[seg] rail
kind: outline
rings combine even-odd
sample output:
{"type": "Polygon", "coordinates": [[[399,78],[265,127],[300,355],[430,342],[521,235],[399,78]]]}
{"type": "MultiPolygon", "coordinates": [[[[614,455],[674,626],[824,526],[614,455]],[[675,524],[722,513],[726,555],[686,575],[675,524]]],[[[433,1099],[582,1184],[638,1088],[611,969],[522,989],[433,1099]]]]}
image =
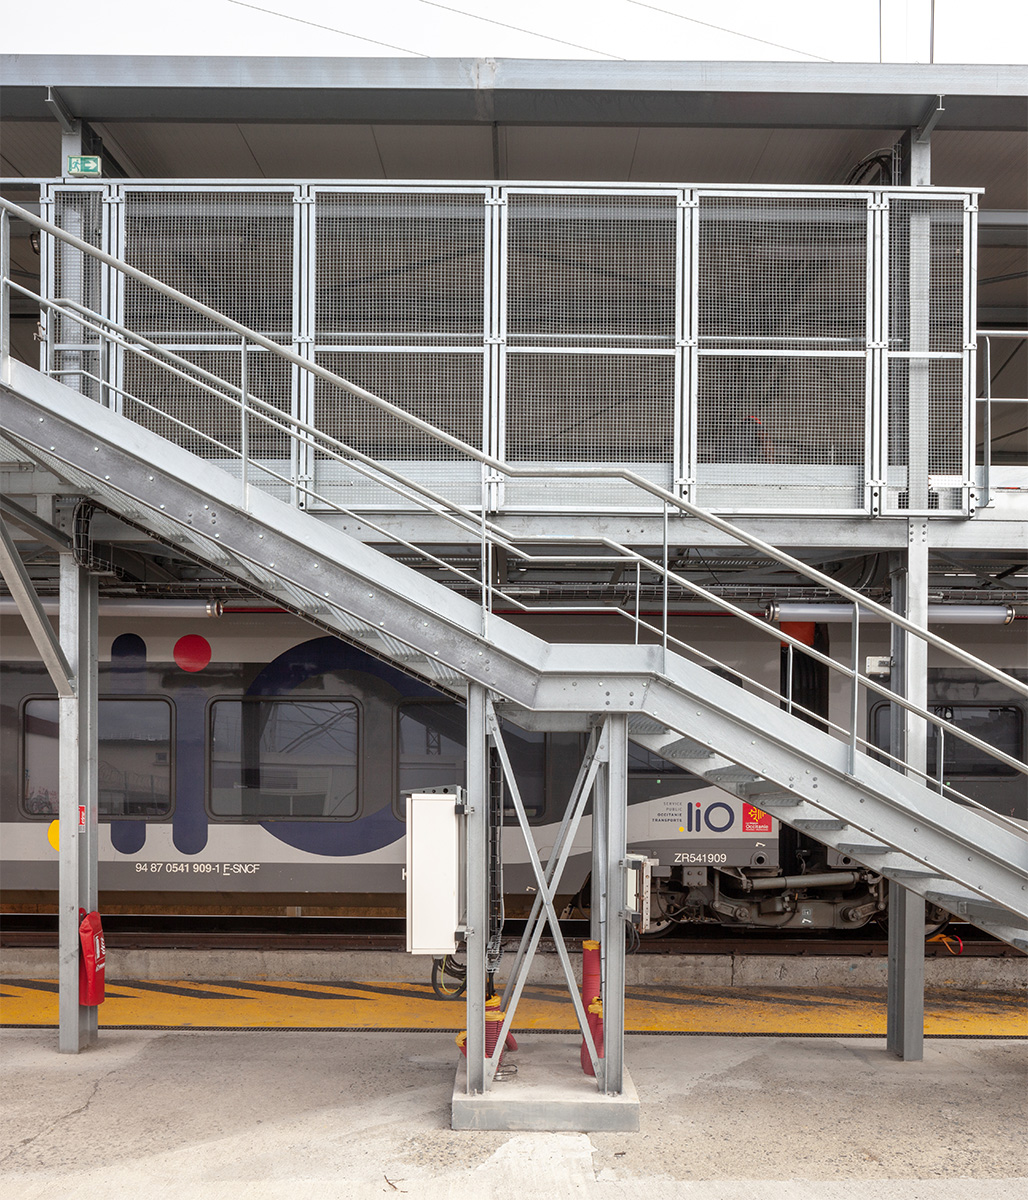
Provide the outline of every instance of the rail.
{"type": "MultiPolygon", "coordinates": [[[[860,696],[874,693],[938,730],[941,738],[956,738],[1014,772],[1028,774],[1027,764],[896,693],[860,669],[858,615],[862,609],[1021,696],[1028,697],[1028,685],[727,520],[696,505],[627,468],[603,466],[521,465],[504,462],[114,257],[0,197],[0,284],[3,313],[0,328],[4,356],[9,355],[10,292],[38,301],[41,311],[72,321],[95,338],[89,349],[118,349],[148,362],[229,405],[238,415],[238,447],[139,397],[105,373],[88,372],[84,366],[50,372],[60,377],[72,374],[96,384],[101,402],[135,405],[239,462],[241,507],[260,477],[331,510],[353,517],[382,537],[478,589],[484,637],[497,599],[525,613],[532,608],[493,583],[493,555],[497,548],[528,565],[585,564],[636,565],[635,611],[599,606],[585,610],[618,615],[634,624],[636,641],[644,632],[702,664],[724,670],[723,665],[699,648],[669,634],[668,626],[668,588],[676,585],[788,648],[787,708],[812,719],[851,746],[851,774],[858,750],[892,762],[947,796],[984,809],[939,778],[911,767],[859,734],[860,696]],[[242,369],[240,384],[233,384],[155,342],[74,301],[44,297],[12,279],[9,263],[10,220],[13,216],[239,337],[242,369]],[[691,517],[853,604],[851,660],[848,665],[823,654],[671,568],[669,560],[669,516],[691,517]],[[662,558],[659,562],[616,540],[601,536],[584,540],[612,552],[608,554],[530,554],[509,531],[488,516],[489,487],[498,477],[555,478],[567,479],[620,480],[659,501],[663,512],[662,558]],[[477,510],[461,504],[253,394],[246,368],[252,346],[389,416],[398,422],[480,465],[482,503],[477,510]],[[367,514],[351,509],[251,455],[256,426],[312,448],[439,516],[479,545],[480,573],[476,578],[427,549],[398,537],[367,514]],[[845,679],[850,695],[848,726],[829,721],[792,700],[792,666],[797,651],[845,679]],[[639,588],[643,569],[660,577],[664,597],[661,628],[640,618],[639,588]]],[[[756,678],[732,671],[737,678],[776,704],[783,698],[756,678]]],[[[568,542],[568,537],[531,538],[535,545],[568,542]]]]}

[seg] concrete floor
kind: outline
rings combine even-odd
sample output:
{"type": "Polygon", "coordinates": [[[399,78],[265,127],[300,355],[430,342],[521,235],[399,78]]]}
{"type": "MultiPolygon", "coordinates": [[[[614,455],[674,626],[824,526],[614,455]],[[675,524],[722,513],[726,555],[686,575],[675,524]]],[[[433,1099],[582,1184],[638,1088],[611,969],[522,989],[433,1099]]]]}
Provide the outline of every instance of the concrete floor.
{"type": "MultiPolygon", "coordinates": [[[[432,1033],[106,1031],[98,1047],[77,1056],[59,1056],[54,1030],[6,1030],[0,1036],[3,1091],[0,1162],[1,1200],[115,1200],[337,1200],[406,1194],[426,1200],[598,1197],[616,1200],[653,1193],[669,1200],[1002,1200],[1025,1194],[1028,1042],[1008,1040],[928,1040],[923,1063],[900,1063],[875,1039],[630,1036],[625,1053],[642,1102],[641,1132],[584,1134],[452,1132],[449,1107],[457,1052],[449,1036],[432,1033]]],[[[520,1071],[528,1072],[534,1055],[577,1055],[577,1040],[561,1035],[526,1035],[520,1071]]]]}

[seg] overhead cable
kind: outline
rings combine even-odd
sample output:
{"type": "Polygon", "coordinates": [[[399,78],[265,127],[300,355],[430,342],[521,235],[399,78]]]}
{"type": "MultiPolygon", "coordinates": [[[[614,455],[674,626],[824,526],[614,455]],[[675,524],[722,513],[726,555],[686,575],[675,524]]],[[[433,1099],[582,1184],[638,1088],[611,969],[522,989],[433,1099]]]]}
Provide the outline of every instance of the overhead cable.
{"type": "Polygon", "coordinates": [[[455,8],[445,4],[439,3],[435,0],[418,0],[418,2],[424,4],[467,17],[558,44],[572,47],[620,61],[625,61],[623,57],[580,44],[557,38],[531,30],[515,26],[473,13],[455,8]]]}
{"type": "Polygon", "coordinates": [[[765,45],[795,53],[824,62],[830,62],[834,60],[792,47],[773,42],[734,30],[707,22],[639,0],[626,0],[626,2],[642,7],[694,24],[765,45]]]}
{"type": "Polygon", "coordinates": [[[319,29],[335,33],[348,38],[422,57],[430,57],[423,53],[393,44],[384,42],[334,27],[332,27],[289,14],[269,9],[249,3],[244,0],[228,0],[229,3],[263,13],[310,26],[319,29]]]}

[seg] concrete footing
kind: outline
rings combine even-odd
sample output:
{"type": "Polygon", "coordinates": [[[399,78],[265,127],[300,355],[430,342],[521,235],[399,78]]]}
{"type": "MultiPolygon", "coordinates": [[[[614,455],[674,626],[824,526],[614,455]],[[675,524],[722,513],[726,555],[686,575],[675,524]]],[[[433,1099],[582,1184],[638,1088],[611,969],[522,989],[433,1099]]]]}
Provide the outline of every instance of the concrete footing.
{"type": "Polygon", "coordinates": [[[504,1057],[504,1067],[515,1062],[518,1072],[509,1079],[494,1081],[488,1093],[470,1096],[466,1091],[466,1068],[463,1062],[458,1066],[451,1103],[451,1128],[455,1130],[532,1131],[569,1132],[633,1132],[639,1130],[640,1106],[637,1091],[628,1071],[623,1072],[623,1093],[614,1097],[597,1091],[596,1081],[582,1073],[577,1045],[566,1039],[538,1038],[531,1044],[523,1044],[515,1055],[504,1057]]]}

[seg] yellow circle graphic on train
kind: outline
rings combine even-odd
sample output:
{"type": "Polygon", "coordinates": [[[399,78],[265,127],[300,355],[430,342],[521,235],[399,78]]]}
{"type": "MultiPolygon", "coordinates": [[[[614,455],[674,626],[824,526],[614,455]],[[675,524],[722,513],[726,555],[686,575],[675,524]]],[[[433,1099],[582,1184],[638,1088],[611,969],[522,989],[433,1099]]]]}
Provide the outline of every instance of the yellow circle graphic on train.
{"type": "Polygon", "coordinates": [[[59,851],[59,820],[55,819],[49,825],[47,834],[48,840],[55,851],[59,851]]]}

